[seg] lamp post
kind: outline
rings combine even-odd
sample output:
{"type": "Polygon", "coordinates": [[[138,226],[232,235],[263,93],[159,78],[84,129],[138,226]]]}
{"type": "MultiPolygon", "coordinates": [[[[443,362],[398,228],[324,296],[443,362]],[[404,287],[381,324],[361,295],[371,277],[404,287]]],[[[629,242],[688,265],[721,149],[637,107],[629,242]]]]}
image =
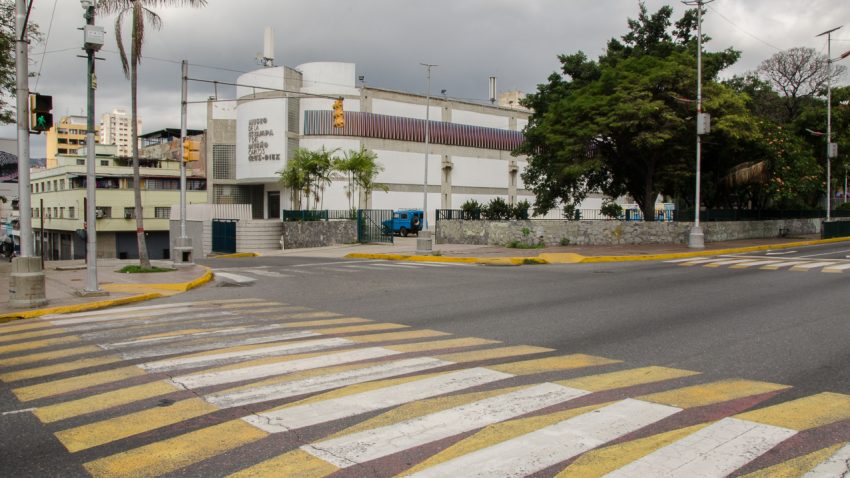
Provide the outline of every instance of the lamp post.
{"type": "Polygon", "coordinates": [[[827,173],[826,194],[827,198],[826,207],[826,219],[828,222],[831,218],[831,206],[832,202],[831,183],[831,159],[837,156],[837,146],[832,142],[831,131],[832,133],[831,122],[831,65],[833,61],[831,55],[831,33],[843,27],[839,26],[819,34],[815,37],[827,36],[827,131],[826,135],[827,143],[827,150],[826,159],[827,173]]]}
{"type": "Polygon", "coordinates": [[[33,257],[34,241],[32,225],[32,209],[30,185],[30,166],[29,121],[28,100],[29,96],[28,77],[28,44],[26,39],[27,21],[29,14],[26,0],[16,0],[15,7],[16,108],[17,122],[17,135],[20,245],[21,255],[13,259],[9,285],[9,304],[13,307],[36,307],[46,304],[45,278],[40,258],[33,257]]]}
{"type": "Polygon", "coordinates": [[[187,119],[188,95],[188,62],[184,59],[181,63],[181,135],[179,155],[180,165],[180,234],[175,243],[173,250],[173,261],[175,265],[193,265],[192,253],[193,249],[192,240],[187,235],[187,227],[186,223],[187,209],[187,204],[186,189],[187,184],[186,171],[186,163],[190,158],[186,158],[187,150],[187,119]]]}
{"type": "Polygon", "coordinates": [[[428,228],[427,190],[428,188],[428,165],[430,153],[430,96],[431,74],[431,68],[439,65],[434,64],[419,63],[426,68],[426,111],[425,134],[425,156],[424,167],[423,190],[423,212],[424,230],[428,228]]]}
{"type": "Polygon", "coordinates": [[[94,0],[81,0],[81,5],[85,11],[84,16],[86,23],[84,30],[84,46],[87,56],[87,107],[86,158],[86,209],[85,213],[86,221],[86,282],[84,290],[79,295],[106,295],[99,289],[97,275],[96,202],[96,180],[95,167],[96,157],[95,134],[95,92],[96,86],[95,63],[95,54],[103,44],[103,29],[95,26],[95,11],[94,0]]]}
{"type": "Polygon", "coordinates": [[[710,3],[715,0],[683,1],[687,5],[697,5],[697,38],[698,42],[697,61],[697,97],[696,101],[697,107],[696,144],[696,168],[695,201],[694,205],[695,211],[694,225],[689,233],[688,244],[689,248],[701,249],[705,247],[704,242],[704,234],[700,226],[701,182],[701,135],[708,133],[709,125],[709,120],[708,115],[704,115],[702,110],[702,8],[704,4],[710,3]]]}

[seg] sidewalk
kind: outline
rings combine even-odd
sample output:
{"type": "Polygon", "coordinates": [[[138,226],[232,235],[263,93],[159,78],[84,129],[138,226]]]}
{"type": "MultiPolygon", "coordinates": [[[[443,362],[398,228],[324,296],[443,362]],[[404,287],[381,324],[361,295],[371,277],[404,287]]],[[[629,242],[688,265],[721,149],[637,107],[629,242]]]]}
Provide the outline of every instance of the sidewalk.
{"type": "MultiPolygon", "coordinates": [[[[48,305],[37,309],[23,309],[9,307],[9,282],[11,270],[11,263],[4,261],[0,263],[0,321],[16,318],[30,317],[54,313],[88,310],[144,300],[183,292],[210,280],[212,276],[206,267],[196,265],[180,268],[173,271],[157,273],[129,274],[116,272],[127,265],[137,265],[139,260],[100,259],[98,263],[98,282],[100,287],[109,293],[105,297],[80,297],[76,295],[77,291],[85,288],[86,280],[85,262],[81,260],[69,261],[45,261],[45,283],[48,305]]],[[[172,268],[171,261],[152,261],[152,265],[164,268],[172,268]]]]}

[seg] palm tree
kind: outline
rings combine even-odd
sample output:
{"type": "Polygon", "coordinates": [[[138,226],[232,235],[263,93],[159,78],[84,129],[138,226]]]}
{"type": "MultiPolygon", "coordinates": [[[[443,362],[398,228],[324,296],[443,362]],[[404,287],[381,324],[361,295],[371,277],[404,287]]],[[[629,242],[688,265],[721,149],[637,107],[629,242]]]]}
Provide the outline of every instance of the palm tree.
{"type": "Polygon", "coordinates": [[[145,23],[149,23],[156,31],[162,27],[162,18],[150,8],[159,7],[180,6],[201,7],[206,5],[206,0],[99,0],[96,7],[101,12],[107,14],[118,14],[115,23],[115,34],[124,73],[131,83],[131,135],[132,145],[135,213],[140,266],[144,268],[150,268],[150,261],[146,247],[141,199],[141,189],[139,169],[138,128],[137,115],[137,93],[138,69],[142,56],[142,49],[145,32],[145,23]],[[130,43],[130,57],[128,58],[122,35],[122,24],[129,15],[132,25],[130,43]]]}
{"type": "Polygon", "coordinates": [[[350,151],[348,157],[353,163],[351,167],[353,171],[353,181],[359,190],[360,194],[358,201],[359,206],[363,206],[360,203],[364,197],[368,197],[374,189],[379,189],[383,191],[388,191],[388,186],[384,184],[375,183],[375,179],[385,169],[377,161],[377,154],[370,150],[362,148],[358,151],[350,151]]]}

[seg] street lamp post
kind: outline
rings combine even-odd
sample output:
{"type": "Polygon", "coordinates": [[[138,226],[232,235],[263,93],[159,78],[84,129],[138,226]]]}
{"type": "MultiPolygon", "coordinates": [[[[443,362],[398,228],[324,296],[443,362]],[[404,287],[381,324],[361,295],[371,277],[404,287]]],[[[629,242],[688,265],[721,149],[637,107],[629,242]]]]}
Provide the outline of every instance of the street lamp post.
{"type": "Polygon", "coordinates": [[[187,237],[187,227],[186,223],[187,209],[186,184],[187,180],[186,175],[186,161],[190,158],[186,158],[187,126],[188,88],[188,62],[184,59],[181,64],[181,136],[179,156],[180,164],[180,234],[175,243],[172,261],[177,265],[189,265],[193,264],[192,253],[193,247],[191,238],[187,237]]]}
{"type": "Polygon", "coordinates": [[[826,219],[828,222],[831,218],[831,206],[832,202],[831,183],[831,159],[836,156],[837,151],[832,142],[831,131],[831,65],[833,61],[831,55],[831,33],[843,27],[839,26],[822,33],[815,37],[827,36],[827,131],[826,135],[827,141],[827,148],[826,161],[827,173],[826,194],[827,198],[826,205],[826,219]]]}
{"type": "Polygon", "coordinates": [[[708,128],[707,116],[702,113],[702,8],[704,4],[710,3],[714,0],[698,0],[690,2],[684,1],[686,5],[697,5],[697,38],[698,42],[697,59],[697,96],[696,100],[697,110],[696,141],[696,167],[695,200],[694,206],[695,212],[694,225],[689,233],[688,244],[689,248],[701,249],[705,247],[704,242],[704,234],[700,226],[701,182],[701,136],[707,132],[708,128]]]}
{"type": "Polygon", "coordinates": [[[427,230],[428,226],[427,191],[428,187],[428,165],[430,153],[430,97],[431,75],[431,68],[439,65],[434,64],[419,63],[426,68],[426,111],[425,134],[425,156],[424,167],[423,190],[423,213],[424,229],[427,230]]]}

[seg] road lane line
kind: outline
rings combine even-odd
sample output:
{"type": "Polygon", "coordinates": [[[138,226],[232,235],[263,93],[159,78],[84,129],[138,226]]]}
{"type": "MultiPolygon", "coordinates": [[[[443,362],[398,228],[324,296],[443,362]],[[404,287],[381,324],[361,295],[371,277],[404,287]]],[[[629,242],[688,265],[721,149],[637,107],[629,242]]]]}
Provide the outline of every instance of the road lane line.
{"type": "Polygon", "coordinates": [[[246,361],[258,358],[298,354],[312,352],[353,345],[353,341],[340,338],[327,338],[329,339],[310,340],[253,349],[247,351],[243,350],[206,355],[173,358],[140,364],[138,366],[150,372],[157,372],[171,370],[229,363],[236,361],[246,361]]]}
{"type": "Polygon", "coordinates": [[[278,433],[357,415],[439,395],[462,390],[512,377],[511,375],[482,368],[472,368],[437,375],[400,384],[336,398],[287,407],[244,417],[243,421],[270,433],[278,433]]]}
{"type": "Polygon", "coordinates": [[[372,347],[322,355],[303,359],[225,370],[205,372],[175,377],[170,380],[177,385],[189,389],[194,389],[207,386],[226,384],[307,370],[384,357],[399,354],[398,352],[378,347],[372,347]]]}
{"type": "Polygon", "coordinates": [[[217,411],[218,408],[198,398],[192,398],[174,403],[166,407],[156,407],[122,416],[56,432],[55,437],[72,453],[113,442],[128,437],[178,423],[217,411]]]}
{"type": "Polygon", "coordinates": [[[269,435],[266,433],[239,420],[233,420],[127,451],[95,460],[84,464],[85,469],[96,478],[112,478],[132,476],[137,477],[154,477],[163,475],[247,444],[255,442],[269,435]]]}
{"type": "Polygon", "coordinates": [[[607,475],[608,478],[642,478],[648,476],[657,476],[689,478],[696,476],[726,476],[797,433],[794,430],[732,418],[725,418],[720,421],[645,456],[607,475]]]}
{"type": "Polygon", "coordinates": [[[436,465],[409,475],[417,478],[455,476],[473,477],[526,476],[576,456],[593,448],[680,412],[678,408],[630,399],[627,399],[508,440],[436,465]]]}
{"type": "Polygon", "coordinates": [[[242,387],[234,391],[227,390],[205,396],[206,401],[222,408],[228,408],[323,391],[378,380],[391,378],[416,372],[420,372],[450,365],[452,363],[427,357],[418,357],[410,359],[393,361],[351,370],[328,374],[287,382],[249,388],[242,387]]]}
{"type": "Polygon", "coordinates": [[[340,468],[345,468],[406,450],[538,410],[583,396],[589,392],[546,383],[522,389],[398,423],[304,446],[302,449],[340,468]]]}

